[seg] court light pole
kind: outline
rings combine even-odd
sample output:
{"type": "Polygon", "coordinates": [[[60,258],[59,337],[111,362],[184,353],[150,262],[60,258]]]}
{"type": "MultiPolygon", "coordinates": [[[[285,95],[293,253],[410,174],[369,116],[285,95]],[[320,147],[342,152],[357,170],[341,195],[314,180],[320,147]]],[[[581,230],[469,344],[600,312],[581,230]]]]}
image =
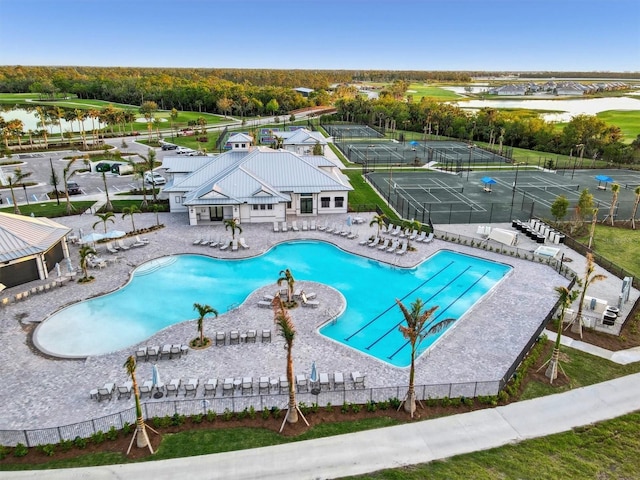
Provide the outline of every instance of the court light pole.
{"type": "Polygon", "coordinates": [[[467,177],[467,181],[469,181],[469,173],[471,169],[471,159],[474,146],[473,144],[469,146],[469,155],[468,162],[467,177]]]}
{"type": "Polygon", "coordinates": [[[512,188],[512,200],[511,205],[513,205],[515,197],[515,194],[517,186],[517,182],[519,167],[519,163],[516,163],[516,172],[512,188]]]}

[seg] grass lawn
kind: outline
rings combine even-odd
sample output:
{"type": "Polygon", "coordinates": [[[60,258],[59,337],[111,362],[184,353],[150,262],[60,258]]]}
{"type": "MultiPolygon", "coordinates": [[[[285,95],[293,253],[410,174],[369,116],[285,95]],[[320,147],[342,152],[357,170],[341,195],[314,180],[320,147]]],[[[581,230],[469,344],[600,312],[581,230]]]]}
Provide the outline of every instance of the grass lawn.
{"type": "Polygon", "coordinates": [[[613,110],[598,113],[596,116],[600,119],[611,125],[614,125],[620,128],[623,134],[624,142],[629,144],[640,135],[640,111],[617,111],[613,110]]]}
{"type": "MultiPolygon", "coordinates": [[[[593,249],[596,253],[604,257],[632,274],[636,278],[640,277],[640,230],[633,230],[621,228],[616,228],[602,224],[597,224],[595,229],[593,249]]],[[[582,237],[576,239],[587,245],[589,240],[588,234],[582,237]]],[[[640,222],[637,222],[639,227],[640,229],[640,222]]]]}
{"type": "MultiPolygon", "coordinates": [[[[44,203],[32,203],[29,205],[20,205],[19,207],[22,215],[28,216],[32,213],[37,217],[44,217],[53,218],[66,216],[66,199],[61,196],[59,206],[55,200],[44,203]]],[[[96,201],[71,201],[74,211],[74,215],[82,212],[90,208],[96,201]]],[[[14,214],[13,206],[0,209],[1,212],[14,214]]]]}
{"type": "Polygon", "coordinates": [[[413,101],[418,102],[424,97],[440,101],[455,101],[464,97],[454,92],[435,86],[422,83],[413,83],[409,85],[406,95],[413,95],[413,101]]]}

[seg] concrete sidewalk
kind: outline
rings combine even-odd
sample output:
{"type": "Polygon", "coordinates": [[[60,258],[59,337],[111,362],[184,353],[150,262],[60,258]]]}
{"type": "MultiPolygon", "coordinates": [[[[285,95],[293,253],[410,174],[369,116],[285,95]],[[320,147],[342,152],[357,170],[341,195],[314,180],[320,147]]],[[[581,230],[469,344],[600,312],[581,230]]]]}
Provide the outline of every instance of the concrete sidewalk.
{"type": "Polygon", "coordinates": [[[68,470],[13,472],[0,472],[0,479],[15,479],[62,480],[85,478],[98,479],[133,478],[155,480],[172,479],[179,475],[188,475],[191,480],[208,479],[246,479],[311,480],[337,478],[432,461],[566,431],[584,425],[617,417],[640,409],[640,373],[551,396],[515,403],[505,406],[393,427],[270,447],[202,456],[124,465],[114,465],[68,470]]]}

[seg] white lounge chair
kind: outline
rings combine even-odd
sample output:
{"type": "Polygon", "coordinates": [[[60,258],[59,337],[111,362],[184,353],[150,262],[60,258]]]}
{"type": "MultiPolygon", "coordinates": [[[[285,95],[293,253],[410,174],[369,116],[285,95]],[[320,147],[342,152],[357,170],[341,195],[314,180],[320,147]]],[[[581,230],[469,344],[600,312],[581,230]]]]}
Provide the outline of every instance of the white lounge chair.
{"type": "Polygon", "coordinates": [[[208,396],[206,395],[211,394],[214,396],[216,395],[216,391],[218,382],[217,379],[213,378],[214,379],[208,379],[206,383],[204,385],[204,396],[208,396]]]}
{"type": "Polygon", "coordinates": [[[248,393],[253,394],[253,378],[251,377],[243,377],[241,387],[241,392],[243,395],[248,393]]]}
{"type": "Polygon", "coordinates": [[[238,241],[237,239],[233,239],[232,241],[232,245],[231,247],[232,251],[237,251],[238,249],[238,241]]]}
{"type": "Polygon", "coordinates": [[[245,342],[248,343],[256,343],[257,336],[257,332],[255,329],[247,330],[245,342]]]}
{"type": "Polygon", "coordinates": [[[327,373],[320,373],[319,376],[319,382],[320,390],[323,390],[325,387],[328,391],[330,388],[330,384],[329,377],[327,373]]]}
{"type": "Polygon", "coordinates": [[[133,382],[129,380],[123,384],[117,387],[118,397],[118,399],[126,395],[128,399],[129,398],[131,397],[132,391],[133,382]]]}
{"type": "Polygon", "coordinates": [[[423,243],[429,243],[434,239],[434,235],[433,232],[430,232],[425,238],[423,241],[423,243]]]}
{"type": "Polygon", "coordinates": [[[259,386],[258,394],[264,393],[270,393],[270,381],[269,377],[263,376],[259,378],[258,388],[259,386]]]}
{"type": "Polygon", "coordinates": [[[307,231],[308,229],[308,221],[304,220],[302,223],[302,231],[307,231]]]}
{"type": "Polygon", "coordinates": [[[118,247],[123,250],[127,250],[131,247],[125,245],[123,241],[124,240],[118,240],[117,243],[118,247]]]}
{"type": "Polygon", "coordinates": [[[396,239],[394,239],[392,243],[386,250],[387,253],[392,253],[396,251],[396,250],[399,246],[399,241],[396,239]]]}
{"type": "Polygon", "coordinates": [[[305,374],[300,374],[296,375],[296,384],[298,392],[307,391],[308,391],[308,381],[305,374]]]}
{"type": "Polygon", "coordinates": [[[335,223],[334,222],[331,226],[328,226],[323,230],[327,233],[332,233],[336,230],[335,223]]]}
{"type": "Polygon", "coordinates": [[[419,233],[418,230],[416,230],[414,229],[409,237],[409,240],[415,240],[417,237],[419,233]]]}
{"type": "Polygon", "coordinates": [[[408,242],[403,240],[399,249],[397,249],[395,253],[398,255],[402,255],[406,253],[408,246],[408,242]]]}
{"type": "Polygon", "coordinates": [[[195,245],[199,245],[205,240],[202,238],[196,238],[198,239],[194,240],[192,244],[195,245]]]}
{"type": "Polygon", "coordinates": [[[378,250],[382,251],[386,250],[391,246],[392,242],[392,240],[390,239],[385,239],[382,244],[377,247],[378,249],[378,250]]]}
{"type": "Polygon", "coordinates": [[[278,232],[280,231],[278,222],[273,222],[273,230],[274,232],[278,232]]]}
{"type": "Polygon", "coordinates": [[[309,300],[305,294],[304,292],[301,294],[302,304],[305,307],[317,308],[319,306],[319,302],[316,300],[309,300]]]}
{"type": "Polygon", "coordinates": [[[343,372],[336,372],[338,371],[334,372],[334,389],[342,388],[343,389],[345,388],[344,377],[342,373],[343,372]]]}
{"type": "Polygon", "coordinates": [[[114,248],[111,242],[106,242],[105,246],[107,251],[110,253],[114,254],[118,252],[118,249],[114,248]]]}
{"type": "Polygon", "coordinates": [[[402,230],[400,225],[397,225],[393,231],[390,231],[390,235],[395,236],[399,236],[402,230]]]}
{"type": "Polygon", "coordinates": [[[368,243],[368,247],[372,248],[378,246],[380,242],[383,239],[380,237],[375,237],[374,240],[368,243]]]}
{"type": "Polygon", "coordinates": [[[381,230],[382,233],[387,233],[387,234],[391,233],[394,229],[395,228],[394,224],[390,223],[388,226],[384,224],[381,230]]]}
{"type": "Polygon", "coordinates": [[[227,250],[231,244],[231,240],[224,240],[220,245],[220,250],[227,250]]]}
{"type": "Polygon", "coordinates": [[[281,394],[284,393],[288,393],[289,389],[289,383],[286,375],[281,375],[279,378],[279,390],[281,394]]]}
{"type": "Polygon", "coordinates": [[[147,361],[147,347],[141,347],[136,350],[135,357],[136,357],[136,361],[142,360],[147,361]]]}
{"type": "Polygon", "coordinates": [[[148,394],[150,399],[152,394],[153,388],[153,384],[151,380],[147,380],[139,387],[139,391],[142,397],[143,394],[148,394]]]}
{"type": "Polygon", "coordinates": [[[161,359],[166,357],[167,358],[171,358],[171,344],[164,344],[161,349],[159,354],[159,358],[161,359]]]}
{"type": "Polygon", "coordinates": [[[297,221],[292,221],[292,230],[296,232],[299,231],[299,227],[297,225],[297,221]]]}
{"type": "Polygon", "coordinates": [[[185,391],[184,395],[185,397],[189,394],[193,394],[194,398],[196,396],[198,387],[199,385],[199,380],[196,378],[190,378],[185,384],[185,391]]]}
{"type": "Polygon", "coordinates": [[[239,240],[239,245],[244,249],[249,249],[249,247],[246,243],[244,237],[241,237],[239,240]]]}
{"type": "Polygon", "coordinates": [[[270,343],[271,341],[271,330],[267,329],[263,329],[261,335],[261,342],[264,343],[270,343]]]}
{"type": "Polygon", "coordinates": [[[240,335],[238,330],[231,330],[229,336],[229,344],[239,344],[240,340],[240,335]]]}
{"type": "Polygon", "coordinates": [[[426,236],[426,232],[424,231],[422,231],[415,239],[416,242],[422,242],[425,240],[426,236]]]}
{"type": "Polygon", "coordinates": [[[324,224],[320,225],[320,223],[317,227],[317,230],[320,231],[324,231],[326,230],[328,226],[328,222],[326,221],[325,220],[324,224]]]}
{"type": "Polygon", "coordinates": [[[354,384],[354,389],[357,388],[365,388],[364,381],[365,383],[365,375],[362,375],[360,372],[356,371],[351,373],[352,380],[354,384]]]}
{"type": "Polygon", "coordinates": [[[349,239],[354,239],[358,237],[358,234],[356,232],[352,231],[350,232],[349,232],[346,238],[349,239]]]}
{"type": "Polygon", "coordinates": [[[106,383],[103,387],[99,388],[98,387],[97,397],[98,401],[100,401],[105,398],[112,399],[112,396],[115,389],[115,384],[113,383],[106,383]]]}
{"type": "Polygon", "coordinates": [[[272,306],[272,305],[271,301],[263,300],[257,302],[259,308],[271,308],[272,306]]]}
{"type": "Polygon", "coordinates": [[[216,346],[224,346],[226,342],[226,333],[222,331],[218,331],[216,334],[216,346]]]}
{"type": "Polygon", "coordinates": [[[310,225],[310,230],[316,230],[316,222],[315,220],[311,220],[310,225]]]}
{"type": "Polygon", "coordinates": [[[158,360],[159,356],[160,349],[159,346],[149,346],[151,347],[147,347],[147,360],[158,360]]]}
{"type": "Polygon", "coordinates": [[[135,238],[136,242],[145,243],[143,244],[148,244],[149,242],[150,241],[146,238],[142,238],[138,235],[136,235],[135,238]]]}
{"type": "Polygon", "coordinates": [[[287,222],[285,221],[286,222],[282,222],[282,232],[287,232],[288,230],[287,222]]]}
{"type": "Polygon", "coordinates": [[[222,393],[223,396],[228,395],[233,395],[235,386],[234,385],[234,379],[229,377],[224,379],[222,393]]]}

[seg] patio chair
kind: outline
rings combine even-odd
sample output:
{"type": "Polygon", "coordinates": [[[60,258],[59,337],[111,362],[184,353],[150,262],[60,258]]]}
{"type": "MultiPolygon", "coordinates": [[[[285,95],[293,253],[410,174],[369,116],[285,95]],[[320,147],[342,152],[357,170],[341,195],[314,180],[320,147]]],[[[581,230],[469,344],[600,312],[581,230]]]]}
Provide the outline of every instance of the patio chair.
{"type": "Polygon", "coordinates": [[[326,230],[328,226],[328,222],[325,220],[324,224],[318,224],[317,226],[317,230],[320,231],[324,231],[326,230]]]}
{"type": "Polygon", "coordinates": [[[423,241],[423,243],[430,243],[434,238],[434,233],[432,232],[430,232],[425,238],[423,241]]]}
{"type": "Polygon", "coordinates": [[[407,251],[408,246],[408,242],[405,240],[403,240],[401,244],[399,249],[394,252],[398,255],[402,255],[406,253],[407,251]]]}
{"type": "Polygon", "coordinates": [[[181,347],[181,345],[177,344],[172,344],[170,350],[170,358],[179,357],[180,357],[182,352],[181,347]]]}
{"type": "Polygon", "coordinates": [[[135,241],[138,243],[148,244],[149,242],[149,240],[147,238],[141,237],[138,235],[135,236],[135,241]]]}
{"type": "Polygon", "coordinates": [[[185,390],[184,394],[185,398],[188,394],[193,394],[194,398],[196,396],[198,387],[199,385],[199,379],[195,378],[191,378],[184,384],[185,390]]]}
{"type": "Polygon", "coordinates": [[[354,371],[351,375],[354,386],[354,389],[359,388],[365,388],[365,375],[363,375],[359,372],[358,371],[354,371]]]}
{"type": "Polygon", "coordinates": [[[152,346],[150,347],[146,347],[147,355],[147,361],[150,360],[158,360],[159,356],[159,352],[160,350],[158,346],[152,346]]]}
{"type": "Polygon", "coordinates": [[[279,378],[279,391],[281,394],[286,393],[288,393],[289,389],[289,383],[286,375],[281,375],[279,378]]]}
{"type": "Polygon", "coordinates": [[[229,336],[229,343],[230,345],[235,344],[239,344],[240,342],[240,335],[238,330],[231,330],[229,336]]]}
{"type": "Polygon", "coordinates": [[[426,237],[426,233],[427,232],[423,231],[415,238],[415,242],[423,242],[425,239],[426,237]]]}
{"type": "Polygon", "coordinates": [[[368,247],[371,248],[377,247],[382,239],[382,237],[375,237],[372,241],[367,244],[368,247]]]}
{"type": "Polygon", "coordinates": [[[231,243],[231,247],[232,251],[237,251],[238,249],[238,241],[237,239],[233,239],[231,243]]]}
{"type": "Polygon", "coordinates": [[[118,253],[118,249],[114,248],[111,243],[112,242],[106,242],[105,246],[107,251],[110,253],[114,254],[118,253]]]}
{"type": "Polygon", "coordinates": [[[103,387],[99,388],[98,389],[97,397],[98,401],[100,401],[105,398],[112,399],[112,396],[115,389],[115,384],[113,383],[106,383],[103,387]]]}
{"type": "Polygon", "coordinates": [[[151,398],[153,389],[153,384],[151,380],[147,380],[139,387],[139,391],[141,396],[145,394],[148,394],[149,398],[151,398]]]}
{"type": "Polygon", "coordinates": [[[319,382],[320,390],[326,389],[328,390],[330,389],[330,385],[329,376],[327,373],[320,373],[319,376],[319,382]]]}
{"type": "Polygon", "coordinates": [[[124,383],[124,384],[117,387],[118,399],[125,395],[129,398],[131,397],[132,391],[133,382],[132,381],[128,381],[124,383]]]}
{"type": "Polygon", "coordinates": [[[311,220],[310,225],[310,230],[316,230],[316,222],[315,220],[311,220]]]}
{"type": "Polygon", "coordinates": [[[307,391],[308,391],[308,381],[305,374],[300,374],[296,375],[296,384],[298,392],[307,391]]]}
{"type": "Polygon", "coordinates": [[[278,222],[273,222],[273,232],[278,232],[280,231],[278,222]]]}
{"type": "Polygon", "coordinates": [[[282,222],[282,232],[287,232],[288,230],[287,222],[285,221],[286,222],[282,222]]]}
{"type": "Polygon", "coordinates": [[[266,330],[262,330],[261,337],[261,342],[264,343],[270,343],[271,341],[271,330],[264,329],[266,330]]]}
{"type": "Polygon", "coordinates": [[[244,249],[249,249],[249,247],[246,242],[244,238],[245,237],[240,237],[239,242],[240,247],[242,247],[244,249]]]}
{"type": "Polygon", "coordinates": [[[135,357],[136,357],[136,361],[142,360],[147,361],[147,347],[141,347],[136,350],[135,357]]]}
{"type": "Polygon", "coordinates": [[[261,300],[262,301],[258,301],[257,305],[261,308],[271,308],[272,306],[271,301],[261,300]]]}
{"type": "Polygon", "coordinates": [[[123,250],[127,250],[131,247],[125,245],[123,240],[119,239],[117,242],[118,247],[123,250]]]}
{"type": "Polygon", "coordinates": [[[172,379],[166,386],[167,395],[168,397],[170,393],[175,393],[176,398],[177,397],[179,392],[180,387],[182,383],[180,379],[172,379]]]}
{"type": "Polygon", "coordinates": [[[164,344],[161,349],[159,354],[159,358],[161,359],[166,358],[171,358],[171,349],[172,345],[168,344],[164,344]]]}
{"type": "Polygon", "coordinates": [[[216,395],[216,391],[218,382],[217,379],[213,378],[212,379],[208,379],[207,381],[204,385],[204,396],[208,396],[206,395],[211,394],[214,396],[216,395]]]}
{"type": "Polygon", "coordinates": [[[316,300],[309,300],[307,296],[303,292],[301,295],[302,302],[302,306],[305,307],[317,308],[319,306],[319,302],[316,300]]]}
{"type": "Polygon", "coordinates": [[[308,221],[304,220],[303,219],[302,226],[302,231],[307,231],[309,227],[308,226],[308,221]]]}
{"type": "Polygon", "coordinates": [[[297,225],[297,221],[292,221],[292,227],[291,227],[294,232],[298,232],[299,231],[299,227],[297,225]]]}
{"type": "Polygon", "coordinates": [[[394,239],[390,247],[389,246],[386,250],[387,253],[392,253],[396,251],[398,249],[399,245],[399,241],[398,239],[394,239]]]}
{"type": "Polygon", "coordinates": [[[225,378],[223,384],[222,396],[229,395],[233,395],[234,391],[234,379],[232,378],[225,378]]]}
{"type": "Polygon", "coordinates": [[[341,372],[336,372],[338,371],[334,372],[334,389],[339,389],[337,388],[345,389],[345,385],[343,373],[341,372]]]}
{"type": "Polygon", "coordinates": [[[392,241],[391,239],[386,239],[382,244],[377,247],[379,251],[384,251],[391,247],[392,241]]]}
{"type": "Polygon", "coordinates": [[[241,387],[241,392],[243,395],[248,393],[253,394],[253,378],[251,377],[243,377],[241,387]]]}
{"type": "Polygon", "coordinates": [[[258,394],[264,393],[270,393],[270,381],[269,377],[263,376],[259,378],[258,388],[259,388],[258,394]]]}
{"type": "Polygon", "coordinates": [[[215,342],[216,346],[224,346],[226,342],[226,333],[224,332],[219,331],[216,333],[215,342]]]}
{"type": "Polygon", "coordinates": [[[257,331],[253,329],[252,330],[248,330],[246,334],[246,338],[245,342],[248,343],[256,343],[257,333],[257,331]]]}
{"type": "Polygon", "coordinates": [[[226,250],[230,247],[231,243],[231,240],[225,240],[220,243],[220,250],[226,250]]]}

